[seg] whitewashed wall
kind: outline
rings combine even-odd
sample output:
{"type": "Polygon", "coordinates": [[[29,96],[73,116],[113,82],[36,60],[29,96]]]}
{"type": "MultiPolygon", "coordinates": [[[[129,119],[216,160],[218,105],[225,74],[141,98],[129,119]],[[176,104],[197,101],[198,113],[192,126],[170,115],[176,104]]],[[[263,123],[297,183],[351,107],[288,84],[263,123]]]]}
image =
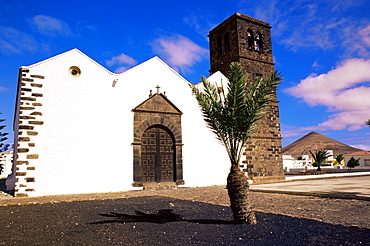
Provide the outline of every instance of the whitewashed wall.
{"type": "Polygon", "coordinates": [[[357,152],[352,154],[344,155],[345,166],[347,166],[348,161],[353,157],[356,159],[360,159],[359,161],[360,165],[355,168],[354,169],[354,170],[359,169],[369,169],[370,171],[370,151],[360,151],[362,152],[357,152]]]}
{"type": "Polygon", "coordinates": [[[230,164],[224,147],[219,144],[210,131],[206,128],[196,101],[191,92],[188,82],[169,67],[157,57],[151,59],[121,74],[113,74],[76,49],[74,49],[60,55],[27,67],[31,73],[44,76],[42,91],[42,106],[40,110],[42,114],[43,125],[38,127],[38,133],[33,150],[39,154],[39,158],[35,161],[35,175],[34,192],[27,194],[36,196],[41,195],[119,191],[133,189],[133,156],[131,144],[133,140],[133,113],[130,111],[143,101],[148,98],[150,89],[156,92],[156,85],[160,86],[160,92],[166,92],[167,97],[183,112],[182,119],[183,143],[183,158],[185,186],[201,186],[225,184],[230,164]],[[69,74],[69,69],[72,65],[81,68],[81,73],[80,77],[74,77],[69,74]],[[113,81],[118,80],[113,87],[113,81]]]}

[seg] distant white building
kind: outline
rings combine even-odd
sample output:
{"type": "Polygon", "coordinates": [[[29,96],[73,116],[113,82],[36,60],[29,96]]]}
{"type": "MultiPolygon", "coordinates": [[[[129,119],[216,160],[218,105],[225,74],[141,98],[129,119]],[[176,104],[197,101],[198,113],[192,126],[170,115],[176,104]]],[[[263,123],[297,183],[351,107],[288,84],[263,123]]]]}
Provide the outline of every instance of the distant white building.
{"type": "Polygon", "coordinates": [[[13,151],[8,151],[10,152],[4,152],[0,153],[0,164],[3,164],[3,169],[1,175],[0,173],[0,178],[5,178],[12,173],[12,167],[13,151]]]}
{"type": "Polygon", "coordinates": [[[333,150],[326,150],[330,156],[326,159],[329,161],[335,161],[336,160],[334,155],[333,150]]]}
{"type": "MultiPolygon", "coordinates": [[[[283,165],[284,169],[286,172],[293,171],[303,171],[311,169],[315,169],[317,168],[312,165],[314,163],[314,159],[309,155],[302,155],[300,159],[296,159],[290,155],[282,155],[283,159],[283,165]]],[[[333,167],[332,163],[335,161],[335,157],[333,155],[333,150],[326,150],[329,154],[330,155],[327,159],[328,162],[321,166],[321,168],[333,168],[333,167]]]]}
{"type": "Polygon", "coordinates": [[[282,155],[283,161],[283,166],[285,171],[288,172],[292,170],[293,169],[300,170],[304,170],[313,167],[312,165],[312,161],[309,157],[308,155],[302,155],[302,156],[299,161],[290,155],[282,155]]]}
{"type": "Polygon", "coordinates": [[[353,157],[356,159],[360,159],[359,162],[361,164],[354,169],[370,169],[370,151],[358,151],[360,152],[356,152],[344,155],[344,159],[346,164],[344,165],[347,165],[348,161],[353,157]]]}

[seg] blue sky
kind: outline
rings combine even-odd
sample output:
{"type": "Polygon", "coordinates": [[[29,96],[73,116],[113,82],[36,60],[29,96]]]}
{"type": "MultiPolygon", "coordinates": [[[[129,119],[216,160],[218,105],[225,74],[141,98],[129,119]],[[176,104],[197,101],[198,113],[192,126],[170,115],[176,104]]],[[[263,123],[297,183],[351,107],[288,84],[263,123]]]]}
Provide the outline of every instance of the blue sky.
{"type": "MultiPolygon", "coordinates": [[[[272,37],[275,68],[284,74],[284,81],[278,92],[283,141],[283,147],[312,131],[315,131],[347,144],[370,151],[370,128],[364,124],[370,116],[370,2],[366,0],[302,0],[218,1],[190,0],[186,1],[148,0],[126,1],[113,0],[109,1],[30,0],[1,0],[0,5],[0,106],[1,118],[6,118],[6,131],[11,132],[13,118],[18,70],[20,66],[32,64],[74,48],[79,49],[112,72],[122,72],[157,55],[188,80],[195,83],[200,81],[200,75],[209,76],[208,32],[236,11],[270,23],[272,27],[272,37]]],[[[104,126],[97,131],[104,132],[104,126]]]]}

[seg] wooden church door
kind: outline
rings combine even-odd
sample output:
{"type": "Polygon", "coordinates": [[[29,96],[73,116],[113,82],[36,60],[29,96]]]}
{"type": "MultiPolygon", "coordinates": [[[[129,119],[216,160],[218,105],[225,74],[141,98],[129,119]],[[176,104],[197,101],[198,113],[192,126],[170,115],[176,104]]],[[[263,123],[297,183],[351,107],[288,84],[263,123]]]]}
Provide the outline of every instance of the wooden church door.
{"type": "Polygon", "coordinates": [[[174,164],[175,156],[175,151],[174,140],[169,131],[164,127],[157,125],[149,128],[143,133],[142,140],[141,160],[142,168],[142,182],[155,182],[159,183],[164,182],[175,182],[175,168],[174,164]]]}

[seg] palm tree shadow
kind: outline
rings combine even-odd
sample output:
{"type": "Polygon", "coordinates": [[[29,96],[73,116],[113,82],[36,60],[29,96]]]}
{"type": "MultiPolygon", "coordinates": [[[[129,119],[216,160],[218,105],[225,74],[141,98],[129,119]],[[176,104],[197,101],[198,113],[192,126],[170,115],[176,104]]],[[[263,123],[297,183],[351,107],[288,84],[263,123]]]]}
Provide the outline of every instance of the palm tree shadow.
{"type": "Polygon", "coordinates": [[[158,210],[154,213],[147,213],[136,210],[134,215],[119,213],[112,212],[105,214],[99,214],[102,216],[112,218],[112,219],[93,222],[89,224],[97,224],[118,223],[128,223],[145,222],[162,224],[170,222],[183,221],[194,223],[205,224],[234,224],[234,221],[224,220],[213,220],[205,219],[189,220],[182,218],[179,214],[173,213],[173,209],[161,209],[163,210],[158,210]]]}

